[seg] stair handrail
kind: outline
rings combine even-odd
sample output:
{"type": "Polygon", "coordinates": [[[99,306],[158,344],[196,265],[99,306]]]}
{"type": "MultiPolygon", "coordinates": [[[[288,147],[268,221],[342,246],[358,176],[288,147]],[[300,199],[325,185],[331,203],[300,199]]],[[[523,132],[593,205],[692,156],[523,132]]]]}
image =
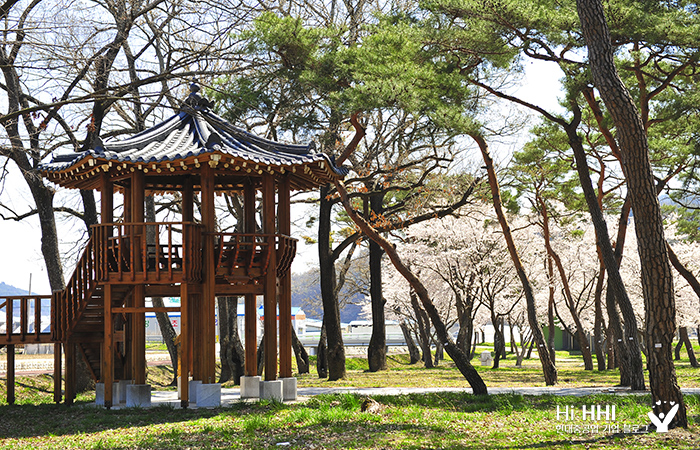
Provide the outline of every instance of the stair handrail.
{"type": "Polygon", "coordinates": [[[70,332],[77,324],[94,290],[98,286],[93,238],[90,236],[74,271],[63,290],[54,292],[52,296],[54,304],[54,323],[52,323],[52,334],[55,330],[54,340],[66,342],[70,332]]]}

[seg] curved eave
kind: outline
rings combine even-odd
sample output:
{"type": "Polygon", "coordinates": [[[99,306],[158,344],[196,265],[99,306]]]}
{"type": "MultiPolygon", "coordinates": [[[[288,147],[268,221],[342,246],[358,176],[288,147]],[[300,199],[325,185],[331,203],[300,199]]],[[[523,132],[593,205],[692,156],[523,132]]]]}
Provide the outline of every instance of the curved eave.
{"type": "MultiPolygon", "coordinates": [[[[68,166],[51,170],[47,164],[41,173],[50,181],[65,188],[76,189],[99,189],[102,174],[107,172],[112,180],[126,179],[133,171],[143,171],[146,176],[146,184],[148,189],[155,192],[177,191],[182,189],[182,181],[186,175],[198,175],[199,169],[203,164],[210,164],[217,176],[222,178],[231,177],[259,177],[267,172],[278,178],[289,176],[292,190],[310,190],[343,178],[348,170],[335,168],[325,154],[315,154],[313,160],[287,164],[279,163],[268,164],[260,162],[254,162],[214,150],[204,154],[191,155],[174,161],[170,160],[143,162],[119,161],[96,155],[91,150],[79,156],[68,166]],[[173,178],[171,182],[149,183],[151,177],[166,179],[173,178]]],[[[216,190],[238,190],[237,186],[222,186],[216,190]]]]}

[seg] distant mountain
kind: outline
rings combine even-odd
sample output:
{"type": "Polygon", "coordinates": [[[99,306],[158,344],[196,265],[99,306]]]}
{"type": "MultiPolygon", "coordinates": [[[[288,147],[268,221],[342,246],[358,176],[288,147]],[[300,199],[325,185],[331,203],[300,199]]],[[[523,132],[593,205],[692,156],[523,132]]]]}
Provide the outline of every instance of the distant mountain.
{"type": "MultiPolygon", "coordinates": [[[[292,279],[292,305],[303,309],[307,317],[320,320],[323,314],[321,299],[319,277],[319,272],[316,268],[300,274],[293,274],[292,279]]],[[[362,294],[357,294],[346,300],[345,305],[341,307],[340,313],[341,317],[341,322],[346,323],[360,319],[361,308],[360,303],[363,299],[362,294]]]]}
{"type": "Polygon", "coordinates": [[[27,295],[27,291],[15,287],[7,284],[4,282],[0,282],[0,296],[8,296],[27,295]]]}

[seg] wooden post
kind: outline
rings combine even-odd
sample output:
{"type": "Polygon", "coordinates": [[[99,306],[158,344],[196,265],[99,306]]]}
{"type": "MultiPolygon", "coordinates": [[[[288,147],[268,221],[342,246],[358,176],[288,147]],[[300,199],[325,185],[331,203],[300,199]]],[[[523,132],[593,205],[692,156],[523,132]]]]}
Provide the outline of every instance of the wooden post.
{"type": "Polygon", "coordinates": [[[191,176],[186,176],[183,183],[182,200],[182,218],[183,222],[193,222],[193,210],[194,198],[193,181],[191,176]]]}
{"type": "Polygon", "coordinates": [[[62,343],[54,343],[54,402],[58,404],[62,399],[62,343]]]}
{"type": "MultiPolygon", "coordinates": [[[[287,270],[279,281],[279,329],[280,377],[285,378],[292,377],[292,331],[291,308],[291,271],[287,270]]],[[[291,235],[290,190],[290,181],[288,176],[284,176],[278,185],[278,220],[279,234],[287,236],[291,235]]]]}
{"type": "Polygon", "coordinates": [[[181,302],[180,309],[181,313],[180,322],[180,377],[180,395],[182,408],[187,408],[189,404],[189,383],[190,361],[190,351],[191,343],[189,307],[189,283],[183,283],[180,287],[180,292],[181,302]]]}
{"type": "MultiPolygon", "coordinates": [[[[257,376],[257,311],[256,296],[253,294],[245,294],[245,311],[244,315],[245,325],[244,329],[245,337],[245,365],[244,372],[246,376],[257,376]]],[[[256,195],[255,188],[249,180],[245,185],[244,190],[244,232],[252,234],[256,232],[255,207],[255,199],[256,195]]]]}
{"type": "MultiPolygon", "coordinates": [[[[7,403],[10,405],[14,404],[15,400],[15,348],[14,344],[8,344],[7,347],[7,403]]],[[[5,326],[11,327],[10,322],[5,326]]],[[[11,302],[13,300],[7,300],[11,302]]]]}
{"type": "MultiPolygon", "coordinates": [[[[101,203],[101,223],[106,224],[113,223],[113,185],[108,172],[102,172],[100,179],[101,203]]],[[[111,237],[111,228],[108,233],[111,237]]]]}
{"type": "Polygon", "coordinates": [[[114,333],[112,309],[112,284],[107,284],[103,286],[104,310],[104,336],[102,358],[101,377],[104,384],[104,406],[111,409],[112,403],[113,386],[114,374],[114,333]]]}
{"type": "Polygon", "coordinates": [[[202,224],[204,228],[203,251],[203,292],[201,297],[200,314],[201,333],[202,341],[200,346],[195,345],[196,349],[201,352],[200,369],[201,380],[203,384],[216,383],[215,376],[215,303],[216,289],[215,282],[216,270],[214,248],[216,227],[214,198],[215,178],[214,172],[209,164],[203,164],[201,172],[201,200],[202,224]]]}
{"type": "Polygon", "coordinates": [[[76,356],[75,343],[69,341],[64,345],[66,357],[65,380],[65,404],[70,405],[74,403],[76,393],[75,391],[76,385],[76,356]]]}
{"type": "MultiPolygon", "coordinates": [[[[131,343],[132,379],[134,384],[146,384],[145,337],[145,313],[141,312],[131,313],[131,343]]],[[[131,219],[133,223],[144,223],[145,192],[145,177],[143,171],[137,171],[132,174],[131,193],[131,219]]],[[[142,283],[134,286],[132,293],[133,306],[139,308],[145,307],[145,287],[142,283]]],[[[148,269],[142,266],[142,255],[138,253],[141,248],[146,249],[143,245],[132,244],[132,250],[136,252],[135,265],[131,270],[140,270],[144,272],[148,269]]],[[[145,239],[145,230],[141,227],[135,230],[138,243],[143,244],[145,239]]],[[[105,385],[105,393],[107,388],[105,385]]]]}
{"type": "Polygon", "coordinates": [[[272,174],[264,173],[262,182],[263,206],[263,230],[267,237],[269,253],[269,261],[264,283],[264,323],[265,381],[273,381],[277,379],[277,286],[275,240],[275,182],[272,174]]]}

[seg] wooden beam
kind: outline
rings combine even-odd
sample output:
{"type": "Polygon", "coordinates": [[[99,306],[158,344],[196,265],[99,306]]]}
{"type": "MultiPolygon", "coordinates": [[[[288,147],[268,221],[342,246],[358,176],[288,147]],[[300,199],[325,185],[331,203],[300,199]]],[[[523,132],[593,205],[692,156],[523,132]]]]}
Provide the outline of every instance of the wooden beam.
{"type": "MultiPolygon", "coordinates": [[[[273,381],[277,379],[277,290],[276,263],[276,256],[274,241],[267,243],[270,247],[268,267],[265,278],[264,311],[265,381],[273,381]]],[[[276,232],[275,211],[275,181],[272,175],[264,172],[262,185],[263,205],[263,233],[273,236],[276,232]]]]}
{"type": "MultiPolygon", "coordinates": [[[[279,282],[279,339],[280,377],[285,378],[292,377],[292,331],[291,308],[291,274],[289,269],[282,276],[279,282]]],[[[291,233],[290,190],[290,181],[288,176],[283,176],[278,185],[278,219],[279,233],[288,237],[291,233]]]]}
{"type": "Polygon", "coordinates": [[[116,307],[112,308],[112,313],[135,313],[158,312],[180,312],[182,307],[137,307],[133,306],[131,307],[116,307]]]}

